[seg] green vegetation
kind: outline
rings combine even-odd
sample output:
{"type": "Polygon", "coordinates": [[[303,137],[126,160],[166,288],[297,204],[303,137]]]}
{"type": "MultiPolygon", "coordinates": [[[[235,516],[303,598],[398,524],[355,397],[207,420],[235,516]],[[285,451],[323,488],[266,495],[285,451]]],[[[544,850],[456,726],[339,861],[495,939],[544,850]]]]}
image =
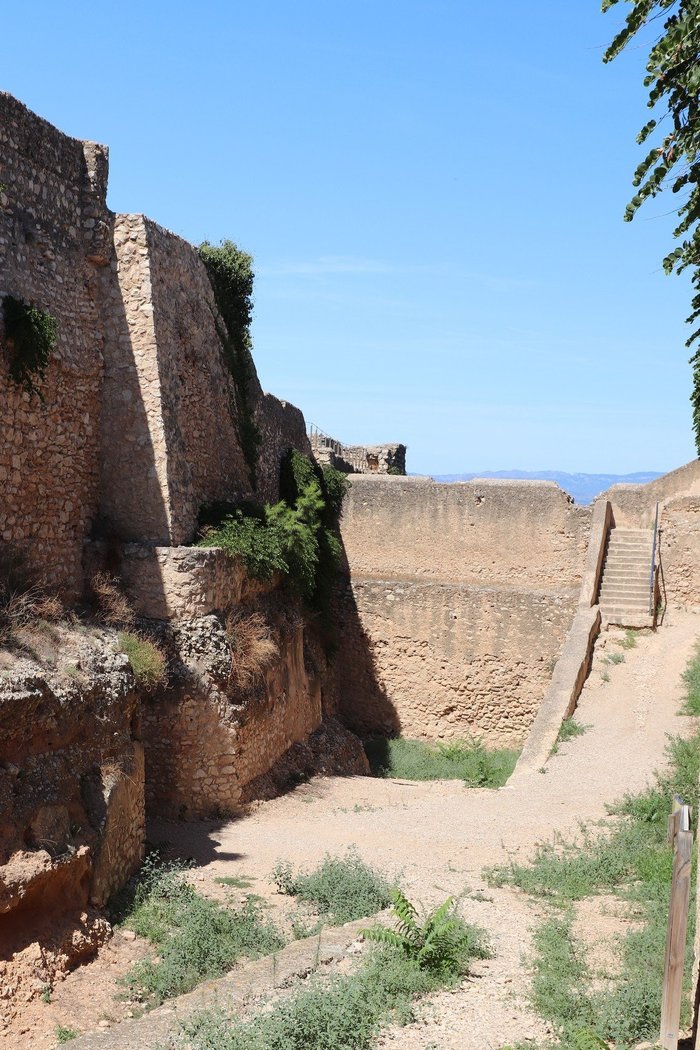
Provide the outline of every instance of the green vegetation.
{"type": "Polygon", "coordinates": [[[44,377],[51,353],[57,341],[58,329],[56,319],[51,315],[25,303],[8,294],[3,300],[3,323],[5,339],[11,350],[9,373],[11,380],[30,394],[36,392],[43,401],[41,394],[35,387],[35,381],[44,377]]]}
{"type": "MultiPolygon", "coordinates": [[[[486,875],[494,885],[511,884],[528,893],[545,899],[556,909],[536,934],[532,996],[535,1007],[553,1026],[564,1049],[571,1050],[600,1046],[600,1040],[614,1041],[620,1047],[657,1037],[660,1018],[661,990],[672,867],[672,850],[667,841],[667,821],[673,794],[679,794],[697,813],[700,764],[700,734],[697,730],[690,739],[672,738],[668,744],[669,771],[657,774],[651,786],[637,796],[627,796],[610,811],[615,818],[603,829],[584,829],[581,842],[559,842],[540,846],[532,862],[491,869],[486,875]],[[573,940],[571,930],[574,902],[601,893],[613,894],[628,904],[630,917],[635,920],[618,946],[619,966],[602,980],[588,970],[584,948],[573,940]]],[[[698,651],[685,674],[689,706],[697,702],[696,686],[700,680],[700,655],[698,651]]],[[[692,960],[693,910],[688,941],[687,974],[692,960]]]]}
{"type": "Polygon", "coordinates": [[[700,716],[700,644],[695,647],[695,654],[685,671],[683,677],[686,693],[685,699],[681,713],[686,715],[695,716],[700,716]]]}
{"type": "Polygon", "coordinates": [[[315,975],[290,997],[285,998],[245,1020],[228,1017],[220,1011],[204,1011],[185,1025],[184,1033],[192,1050],[369,1050],[374,1046],[382,1028],[389,1024],[406,1024],[414,1020],[413,1000],[441,988],[454,986],[466,971],[471,959],[485,955],[481,931],[467,925],[454,913],[449,899],[421,925],[417,922],[416,909],[401,895],[396,895],[395,906],[399,927],[396,943],[369,930],[369,937],[385,942],[373,948],[355,972],[347,976],[324,977],[315,975]]]}
{"type": "Polygon", "coordinates": [[[165,999],[188,992],[201,981],[225,974],[241,957],[254,958],[273,952],[282,946],[283,940],[273,925],[263,917],[259,902],[249,896],[239,909],[226,907],[197,893],[187,880],[185,871],[181,866],[164,864],[154,854],[145,861],[132,890],[116,904],[116,918],[158,948],[158,960],[136,963],[123,980],[131,996],[152,1005],[161,1004],[165,999]]]}
{"type": "Polygon", "coordinates": [[[122,652],[126,654],[137,682],[144,688],[152,688],[165,682],[167,675],[167,662],[164,654],[156,644],[141,635],[131,632],[120,631],[118,635],[118,643],[122,652]]]}
{"type": "Polygon", "coordinates": [[[242,876],[238,877],[234,876],[223,876],[221,877],[216,877],[214,880],[217,884],[228,887],[241,889],[245,889],[249,888],[253,880],[246,876],[242,876]]]}
{"type": "MultiPolygon", "coordinates": [[[[644,202],[669,188],[680,197],[675,207],[679,221],[672,235],[681,242],[662,262],[666,274],[692,269],[691,281],[694,291],[688,323],[694,326],[686,345],[690,347],[700,336],[700,226],[700,166],[697,159],[700,146],[700,108],[698,104],[698,70],[700,66],[700,0],[632,0],[624,27],[616,35],[604,55],[604,62],[613,61],[640,33],[648,32],[649,49],[644,86],[649,89],[648,107],[654,109],[663,105],[667,109],[659,120],[649,119],[637,136],[638,144],[644,143],[668,117],[663,133],[658,136],[635,172],[633,182],[636,192],[626,209],[625,220],[630,222],[644,202]],[[659,28],[659,18],[664,18],[662,32],[659,28]]],[[[700,349],[690,358],[693,366],[693,424],[697,448],[700,453],[700,349]]],[[[604,12],[616,6],[619,0],[602,0],[604,12]]]]}
{"type": "Polygon", "coordinates": [[[298,901],[313,906],[321,919],[335,926],[373,914],[391,904],[391,887],[384,875],[367,865],[359,856],[355,847],[350,847],[344,857],[333,857],[327,854],[319,867],[309,873],[301,872],[294,874],[290,863],[279,862],[272,871],[272,879],[280,893],[296,897],[298,901]]]}
{"type": "Polygon", "coordinates": [[[254,420],[255,368],[252,356],[252,343],[250,332],[253,308],[253,288],[254,276],[251,256],[240,249],[229,239],[216,246],[204,241],[199,248],[199,254],[207,270],[218,311],[224,323],[222,328],[217,319],[217,330],[226,366],[233,379],[235,403],[235,415],[239,422],[239,439],[249,470],[252,488],[256,488],[257,457],[261,438],[254,420]]]}
{"type": "Polygon", "coordinates": [[[276,504],[258,508],[249,506],[238,508],[215,505],[203,508],[200,514],[201,538],[197,545],[222,547],[229,555],[242,557],[251,576],[266,579],[279,572],[286,576],[292,588],[314,607],[327,609],[341,549],[337,534],[337,522],[348,483],[345,475],[330,466],[322,470],[307,457],[292,449],[283,460],[279,490],[283,498],[276,504]]]}
{"type": "Polygon", "coordinates": [[[496,788],[505,784],[514,769],[519,751],[506,749],[488,750],[478,739],[432,744],[419,740],[400,738],[393,739],[377,738],[365,741],[365,748],[373,775],[388,778],[414,780],[462,779],[467,786],[496,788]]]}
{"type": "Polygon", "coordinates": [[[365,931],[367,938],[400,950],[406,958],[425,970],[444,978],[456,977],[465,971],[469,960],[474,957],[487,958],[487,952],[481,932],[469,925],[457,914],[453,898],[449,897],[441,905],[419,921],[417,909],[405,896],[399,888],[392,890],[393,914],[397,921],[397,928],[393,930],[377,925],[365,931]]]}
{"type": "Polygon", "coordinates": [[[603,658],[603,664],[616,665],[620,664],[625,661],[625,657],[624,653],[620,652],[612,652],[603,658]]]}
{"type": "Polygon", "coordinates": [[[620,642],[622,647],[629,650],[635,648],[637,644],[637,635],[635,631],[629,628],[625,633],[624,638],[620,642]]]}
{"type": "Polygon", "coordinates": [[[56,1039],[58,1044],[63,1044],[77,1038],[79,1032],[71,1028],[62,1026],[60,1024],[56,1026],[56,1039]]]}
{"type": "Polygon", "coordinates": [[[552,756],[558,753],[558,744],[565,743],[585,733],[589,726],[580,724],[574,720],[573,716],[569,716],[563,720],[557,737],[557,741],[552,748],[550,755],[552,756]]]}

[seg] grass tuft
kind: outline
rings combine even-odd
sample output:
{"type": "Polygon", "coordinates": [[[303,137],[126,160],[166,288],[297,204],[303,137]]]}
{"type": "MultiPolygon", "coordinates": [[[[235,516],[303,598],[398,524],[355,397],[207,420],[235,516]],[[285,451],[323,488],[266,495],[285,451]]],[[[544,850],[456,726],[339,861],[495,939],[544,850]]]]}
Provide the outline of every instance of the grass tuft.
{"type": "Polygon", "coordinates": [[[431,744],[422,741],[402,738],[391,739],[377,738],[365,741],[365,748],[373,775],[380,777],[413,780],[463,779],[467,786],[496,788],[505,784],[514,769],[519,752],[511,749],[488,750],[479,740],[470,740],[431,744]]]}
{"type": "Polygon", "coordinates": [[[120,631],[118,635],[118,643],[121,650],[127,655],[134,675],[139,685],[147,689],[153,688],[164,683],[167,679],[167,661],[164,653],[156,644],[142,635],[132,632],[120,631]]]}

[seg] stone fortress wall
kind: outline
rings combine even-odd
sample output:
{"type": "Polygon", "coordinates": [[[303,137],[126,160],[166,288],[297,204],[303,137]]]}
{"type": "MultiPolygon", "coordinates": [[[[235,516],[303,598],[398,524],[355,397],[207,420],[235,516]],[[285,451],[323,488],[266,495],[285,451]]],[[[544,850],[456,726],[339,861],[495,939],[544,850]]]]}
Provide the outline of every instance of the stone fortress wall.
{"type": "Polygon", "coordinates": [[[578,507],[554,483],[482,480],[459,484],[437,484],[430,479],[354,476],[340,523],[348,570],[343,600],[338,604],[341,621],[342,713],[348,724],[364,734],[394,732],[433,739],[478,736],[491,745],[521,745],[534,718],[575,613],[585,564],[592,510],[578,507]]]}
{"type": "MultiPolygon", "coordinates": [[[[488,744],[523,744],[575,618],[589,569],[592,510],[578,507],[554,483],[481,480],[451,485],[387,474],[404,469],[404,445],[343,449],[357,464],[341,521],[346,573],[335,611],[339,649],[330,668],[302,608],[272,582],[260,587],[220,552],[190,548],[200,504],[215,500],[277,500],[280,459],[290,447],[312,452],[302,413],[252,384],[253,414],[262,438],[255,493],[241,447],[236,402],[216,332],[216,309],[205,269],[193,247],[141,215],[114,215],[106,207],[107,149],[68,138],[6,94],[0,96],[0,296],[12,295],[55,315],[60,338],[36,397],[9,380],[7,347],[0,331],[0,542],[26,551],[51,586],[73,601],[100,565],[115,567],[136,609],[162,637],[172,658],[172,682],[160,693],[136,697],[125,658],[117,665],[113,635],[63,667],[17,670],[0,664],[0,717],[11,730],[0,764],[0,915],[29,900],[75,855],[81,901],[99,902],[125,878],[141,856],[146,796],[154,812],[191,816],[231,810],[282,760],[337,714],[359,732],[443,738],[481,736],[488,744]],[[233,687],[225,620],[232,614],[265,617],[278,652],[252,689],[233,687]],[[95,719],[99,707],[117,727],[119,747],[113,755],[95,719]],[[20,770],[39,786],[18,803],[13,784],[20,770]],[[56,859],[40,845],[63,835],[67,852],[56,859]],[[21,857],[9,875],[3,859],[21,857]],[[55,771],[65,775],[60,798],[55,771]]],[[[618,523],[649,524],[657,499],[661,505],[663,563],[670,599],[700,603],[700,465],[695,463],[646,487],[616,487],[607,495],[618,523]]],[[[345,735],[355,771],[366,766],[345,735]]]]}
{"type": "Polygon", "coordinates": [[[82,591],[82,545],[95,526],[123,540],[170,545],[190,541],[201,503],[222,499],[276,499],[279,459],[289,446],[310,451],[302,413],[253,385],[254,415],[263,438],[258,492],[254,493],[238,437],[238,421],[231,379],[224,367],[216,329],[216,311],[206,271],[194,247],[140,215],[115,215],[106,208],[108,149],[68,138],[7,94],[0,93],[0,296],[10,294],[55,316],[60,336],[38,396],[31,396],[9,380],[7,354],[0,354],[0,539],[27,548],[50,584],[74,599],[82,591]]]}

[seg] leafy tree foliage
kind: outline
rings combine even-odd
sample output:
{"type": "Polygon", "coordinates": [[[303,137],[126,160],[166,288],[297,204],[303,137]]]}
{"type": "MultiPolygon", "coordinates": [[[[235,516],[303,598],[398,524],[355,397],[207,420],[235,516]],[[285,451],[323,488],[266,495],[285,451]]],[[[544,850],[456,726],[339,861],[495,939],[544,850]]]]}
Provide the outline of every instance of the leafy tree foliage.
{"type": "MultiPolygon", "coordinates": [[[[605,63],[614,59],[645,26],[655,27],[662,20],[663,28],[655,38],[649,53],[644,84],[649,90],[648,106],[651,110],[663,105],[666,111],[660,119],[651,119],[641,130],[637,138],[640,145],[650,139],[653,144],[635,172],[633,183],[637,191],[627,206],[624,219],[630,222],[644,201],[666,189],[683,194],[677,209],[679,222],[673,233],[680,243],[663,261],[664,270],[669,273],[691,269],[694,293],[688,323],[694,326],[686,345],[690,347],[700,338],[700,161],[697,154],[700,147],[700,0],[630,0],[631,6],[624,25],[604,54],[605,63]]],[[[697,449],[700,454],[700,347],[690,360],[693,367],[693,424],[697,449]]],[[[602,9],[606,11],[616,6],[621,0],[603,0],[602,9]]]]}

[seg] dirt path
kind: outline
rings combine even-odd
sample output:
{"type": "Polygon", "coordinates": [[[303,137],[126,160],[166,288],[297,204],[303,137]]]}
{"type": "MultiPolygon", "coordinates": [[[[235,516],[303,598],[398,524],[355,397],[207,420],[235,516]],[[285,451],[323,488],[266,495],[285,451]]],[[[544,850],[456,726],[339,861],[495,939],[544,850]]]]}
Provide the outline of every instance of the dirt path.
{"type": "MultiPolygon", "coordinates": [[[[700,615],[670,609],[659,633],[642,635],[634,649],[623,650],[617,642],[624,634],[605,634],[599,643],[592,671],[581,696],[577,720],[591,727],[584,735],[564,744],[544,769],[498,791],[467,789],[459,782],[412,783],[364,778],[319,778],[276,800],[258,805],[240,819],[223,825],[156,823],[150,830],[152,841],[164,840],[202,865],[196,876],[203,889],[221,894],[216,877],[236,875],[251,878],[248,890],[275,899],[267,876],[277,860],[289,860],[296,866],[312,867],[326,852],[338,854],[354,843],[365,860],[390,873],[401,873],[401,882],[410,897],[431,906],[449,894],[464,896],[463,914],[489,930],[495,958],[479,965],[475,973],[458,991],[437,996],[424,1010],[421,1022],[385,1037],[380,1045],[435,1050],[487,1050],[521,1038],[546,1036],[546,1029],[529,1011],[524,998],[528,980],[522,960],[530,948],[530,931],[538,916],[536,907],[508,890],[491,890],[481,877],[483,867],[529,856],[538,841],[551,840],[553,834],[575,835],[580,821],[604,817],[606,803],[641,788],[663,761],[666,734],[686,731],[689,721],[677,715],[682,696],[682,674],[700,632],[700,615]],[[607,654],[624,652],[624,663],[603,663],[607,654]]],[[[122,969],[117,961],[107,964],[101,959],[66,979],[57,993],[56,1011],[45,1005],[43,1022],[35,1016],[19,1040],[0,1042],[0,1046],[47,1047],[58,1016],[65,1017],[73,992],[90,973],[95,989],[105,968],[122,969]]],[[[84,1032],[91,1022],[83,1013],[74,1026],[84,1032]]]]}

